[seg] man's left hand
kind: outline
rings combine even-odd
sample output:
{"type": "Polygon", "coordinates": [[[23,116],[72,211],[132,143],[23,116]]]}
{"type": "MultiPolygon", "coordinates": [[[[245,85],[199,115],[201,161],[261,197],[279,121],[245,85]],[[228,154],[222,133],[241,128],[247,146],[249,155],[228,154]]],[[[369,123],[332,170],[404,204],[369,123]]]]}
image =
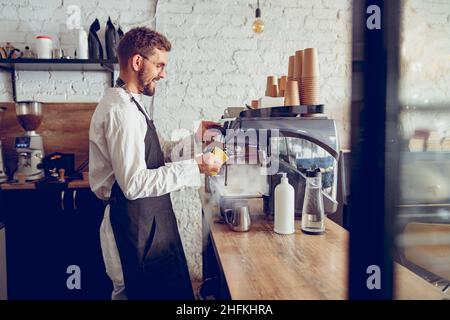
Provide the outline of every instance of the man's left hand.
{"type": "Polygon", "coordinates": [[[217,128],[220,128],[220,124],[219,122],[203,120],[196,133],[195,134],[195,138],[197,142],[204,142],[211,141],[214,136],[220,135],[220,130],[217,128]],[[217,129],[215,130],[208,130],[210,129],[217,129]]]}

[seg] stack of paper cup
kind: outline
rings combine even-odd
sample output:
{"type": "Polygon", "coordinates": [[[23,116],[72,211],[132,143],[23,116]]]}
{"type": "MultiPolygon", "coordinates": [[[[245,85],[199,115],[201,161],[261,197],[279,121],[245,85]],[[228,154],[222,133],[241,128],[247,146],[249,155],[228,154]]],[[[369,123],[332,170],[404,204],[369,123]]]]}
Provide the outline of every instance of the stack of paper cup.
{"type": "Polygon", "coordinates": [[[308,48],[303,50],[303,54],[302,69],[300,85],[300,97],[302,105],[315,105],[320,104],[320,84],[319,67],[317,49],[313,48],[308,48]]]}
{"type": "Polygon", "coordinates": [[[286,79],[291,81],[294,80],[294,72],[295,56],[289,56],[288,73],[288,79],[286,79]]]}
{"type": "Polygon", "coordinates": [[[299,50],[295,52],[294,67],[294,71],[293,80],[298,82],[299,87],[299,91],[300,89],[301,82],[303,63],[304,55],[303,50],[299,50]]]}
{"type": "Polygon", "coordinates": [[[278,87],[279,91],[278,93],[278,97],[284,97],[285,93],[287,80],[287,76],[280,76],[282,77],[278,78],[278,87]]]}
{"type": "Polygon", "coordinates": [[[296,81],[290,81],[288,80],[286,84],[285,97],[284,105],[287,106],[295,106],[300,105],[300,101],[298,87],[298,82],[296,81]]]}
{"type": "Polygon", "coordinates": [[[278,84],[277,77],[273,76],[268,76],[267,79],[265,96],[272,97],[277,97],[278,95],[278,84]]]}

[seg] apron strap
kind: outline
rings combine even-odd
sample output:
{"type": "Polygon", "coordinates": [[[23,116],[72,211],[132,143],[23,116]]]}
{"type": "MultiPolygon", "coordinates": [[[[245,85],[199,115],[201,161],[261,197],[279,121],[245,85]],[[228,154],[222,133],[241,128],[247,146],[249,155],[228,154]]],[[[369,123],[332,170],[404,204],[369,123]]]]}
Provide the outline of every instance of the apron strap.
{"type": "Polygon", "coordinates": [[[134,102],[138,109],[144,116],[147,122],[147,123],[152,120],[150,119],[149,119],[140,103],[133,97],[133,95],[128,92],[125,88],[126,83],[119,77],[120,78],[117,78],[115,85],[116,88],[121,88],[126,91],[129,95],[132,102],[133,101],[134,102]]]}

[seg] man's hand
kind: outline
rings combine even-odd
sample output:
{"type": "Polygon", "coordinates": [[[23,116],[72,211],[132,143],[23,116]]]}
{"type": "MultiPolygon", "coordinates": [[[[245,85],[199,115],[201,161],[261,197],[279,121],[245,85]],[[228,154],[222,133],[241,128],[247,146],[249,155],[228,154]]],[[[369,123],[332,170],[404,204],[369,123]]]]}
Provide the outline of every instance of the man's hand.
{"type": "Polygon", "coordinates": [[[218,135],[220,134],[220,130],[218,128],[220,127],[220,123],[212,121],[202,121],[196,133],[195,134],[195,138],[197,142],[202,142],[211,141],[213,137],[218,135]],[[208,130],[210,129],[215,129],[217,130],[208,130]]]}
{"type": "Polygon", "coordinates": [[[206,153],[208,154],[202,154],[196,157],[195,159],[199,167],[200,173],[204,173],[211,176],[216,175],[220,170],[223,163],[220,157],[217,156],[211,153],[206,153]]]}
{"type": "Polygon", "coordinates": [[[224,148],[224,143],[223,143],[219,141],[214,141],[204,146],[203,152],[211,152],[213,151],[215,147],[217,147],[223,150],[224,148]]]}

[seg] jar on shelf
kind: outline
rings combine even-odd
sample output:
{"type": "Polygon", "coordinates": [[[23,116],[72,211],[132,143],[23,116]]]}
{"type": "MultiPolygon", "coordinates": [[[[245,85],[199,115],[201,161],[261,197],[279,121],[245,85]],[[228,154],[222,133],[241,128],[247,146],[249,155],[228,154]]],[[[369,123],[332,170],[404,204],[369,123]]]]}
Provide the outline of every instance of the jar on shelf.
{"type": "Polygon", "coordinates": [[[51,59],[52,57],[52,40],[50,36],[45,36],[41,35],[36,37],[37,46],[36,44],[37,51],[37,58],[42,59],[51,59]]]}
{"type": "Polygon", "coordinates": [[[35,58],[35,54],[34,53],[30,48],[29,46],[25,46],[25,49],[23,53],[22,58],[35,58]]]}

